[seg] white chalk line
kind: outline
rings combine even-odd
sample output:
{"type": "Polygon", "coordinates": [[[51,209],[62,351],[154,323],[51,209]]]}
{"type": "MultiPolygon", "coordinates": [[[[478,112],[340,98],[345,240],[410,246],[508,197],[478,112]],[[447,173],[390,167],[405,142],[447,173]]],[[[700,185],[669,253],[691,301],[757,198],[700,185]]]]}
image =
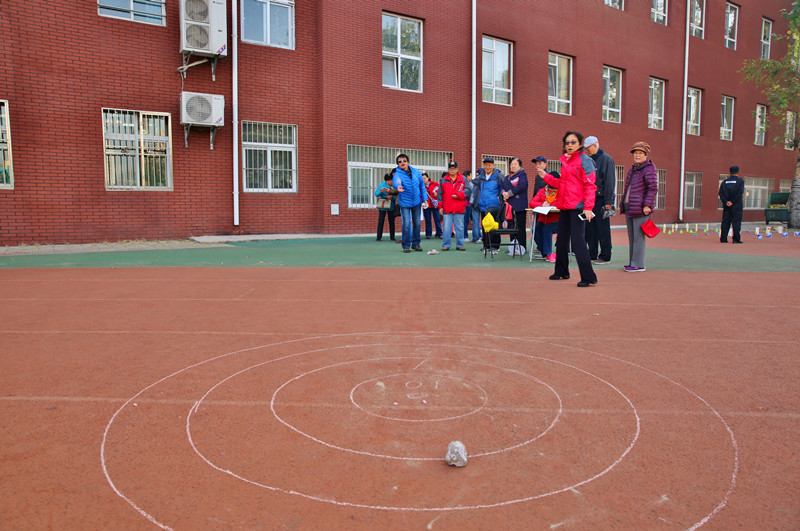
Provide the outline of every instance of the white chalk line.
{"type": "MultiPolygon", "coordinates": [[[[104,451],[109,429],[120,412],[139,395],[169,378],[200,365],[241,352],[302,341],[360,336],[372,336],[387,333],[383,332],[366,331],[341,334],[299,338],[268,345],[262,345],[220,355],[180,370],[163,378],[147,387],[126,401],[108,422],[101,445],[101,462],[104,475],[114,491],[130,505],[148,519],[161,527],[165,527],[137,506],[128,498],[121,493],[111,479],[106,468],[104,451]]],[[[725,506],[735,485],[738,468],[738,447],[733,432],[718,412],[698,395],[684,386],[656,372],[631,362],[604,354],[580,349],[580,350],[611,359],[646,371],[673,384],[701,400],[725,426],[730,436],[734,452],[734,470],[732,475],[730,488],[724,498],[713,511],[691,528],[694,529],[701,526],[708,521],[725,506]]],[[[546,341],[539,339],[491,335],[487,334],[463,333],[462,336],[511,340],[519,340],[531,343],[548,345],[546,341]]],[[[664,341],[664,338],[630,338],[639,341],[664,341]]],[[[408,332],[392,332],[396,334],[408,334],[408,332]]],[[[764,340],[754,343],[772,343],[764,340]]],[[[745,340],[741,341],[731,340],[741,343],[749,343],[745,340]]],[[[438,332],[426,332],[433,335],[438,332]]],[[[574,349],[568,345],[568,349],[574,349]]],[[[297,354],[286,356],[291,357],[297,354]]]]}

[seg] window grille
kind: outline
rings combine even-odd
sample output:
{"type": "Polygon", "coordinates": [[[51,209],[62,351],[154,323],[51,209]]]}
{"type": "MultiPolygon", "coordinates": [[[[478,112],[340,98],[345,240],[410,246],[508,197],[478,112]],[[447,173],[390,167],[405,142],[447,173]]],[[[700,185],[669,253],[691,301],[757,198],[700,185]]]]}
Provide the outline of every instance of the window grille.
{"type": "Polygon", "coordinates": [[[615,165],[616,188],[615,199],[615,209],[619,210],[624,193],[625,179],[627,174],[623,165],[615,165]]]}
{"type": "Polygon", "coordinates": [[[483,154],[480,159],[481,161],[488,157],[492,157],[494,161],[495,168],[499,170],[503,176],[508,175],[510,162],[513,157],[511,156],[498,155],[488,154],[483,154]]]}
{"type": "Polygon", "coordinates": [[[698,210],[701,208],[702,186],[702,172],[693,172],[687,171],[684,175],[684,207],[687,209],[693,209],[698,210]]]}
{"type": "Polygon", "coordinates": [[[293,125],[250,121],[242,121],[243,181],[243,191],[248,192],[297,192],[297,126],[293,125]]]}
{"type": "Polygon", "coordinates": [[[427,172],[435,181],[439,181],[439,176],[447,170],[447,166],[453,155],[452,152],[433,151],[404,148],[383,147],[356,145],[347,145],[348,208],[374,208],[376,199],[374,193],[386,174],[396,167],[396,156],[404,152],[409,158],[409,165],[417,169],[421,172],[427,172]]]}
{"type": "Polygon", "coordinates": [[[165,6],[166,0],[98,0],[98,15],[118,18],[151,24],[164,26],[166,21],[165,10],[165,6]]]}
{"type": "Polygon", "coordinates": [[[5,189],[13,189],[14,184],[11,143],[11,139],[9,123],[8,101],[4,100],[0,100],[0,188],[5,189]]]}
{"type": "Polygon", "coordinates": [[[664,210],[666,205],[666,187],[667,173],[666,169],[657,169],[657,176],[658,182],[656,200],[656,209],[660,210],[664,210]]]}
{"type": "Polygon", "coordinates": [[[150,113],[113,109],[103,109],[105,181],[107,189],[147,189],[170,190],[172,186],[171,118],[169,113],[150,113]]]}

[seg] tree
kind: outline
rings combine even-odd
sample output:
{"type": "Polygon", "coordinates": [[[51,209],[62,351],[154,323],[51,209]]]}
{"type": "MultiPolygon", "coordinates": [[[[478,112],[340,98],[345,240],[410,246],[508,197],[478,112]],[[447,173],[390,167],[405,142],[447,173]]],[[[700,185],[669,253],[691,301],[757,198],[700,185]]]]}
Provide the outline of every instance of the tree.
{"type": "Polygon", "coordinates": [[[789,200],[789,227],[800,228],[800,125],[797,120],[800,103],[800,0],[793,2],[790,10],[782,10],[781,15],[788,20],[788,29],[786,34],[772,36],[776,40],[785,39],[789,42],[787,54],[782,59],[768,59],[746,60],[740,72],[744,75],[743,81],[751,81],[760,87],[769,104],[771,114],[783,125],[781,133],[786,133],[775,137],[775,142],[782,144],[798,153],[789,200]]]}

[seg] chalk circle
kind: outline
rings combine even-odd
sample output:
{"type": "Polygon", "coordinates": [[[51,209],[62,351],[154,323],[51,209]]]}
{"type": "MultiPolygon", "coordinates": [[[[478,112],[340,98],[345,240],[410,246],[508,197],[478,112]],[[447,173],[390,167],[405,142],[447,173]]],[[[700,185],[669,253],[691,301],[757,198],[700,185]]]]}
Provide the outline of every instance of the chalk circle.
{"type": "Polygon", "coordinates": [[[373,378],[357,384],[350,392],[351,403],[366,413],[380,418],[405,422],[429,422],[453,420],[471,415],[483,409],[488,401],[487,392],[479,385],[451,376],[436,374],[402,373],[373,378]]]}

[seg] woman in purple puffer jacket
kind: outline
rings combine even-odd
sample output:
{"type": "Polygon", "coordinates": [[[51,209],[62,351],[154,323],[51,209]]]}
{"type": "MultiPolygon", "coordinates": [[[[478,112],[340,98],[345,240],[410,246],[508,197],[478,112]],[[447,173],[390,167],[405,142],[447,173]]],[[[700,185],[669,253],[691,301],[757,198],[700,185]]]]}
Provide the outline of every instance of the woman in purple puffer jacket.
{"type": "Polygon", "coordinates": [[[622,268],[627,272],[642,272],[646,270],[645,261],[646,238],[641,229],[642,224],[649,219],[655,205],[658,183],[656,167],[649,158],[650,146],[644,142],[636,142],[631,149],[633,156],[634,163],[628,172],[625,180],[624,191],[621,202],[621,210],[626,216],[629,245],[629,264],[622,268]]]}

